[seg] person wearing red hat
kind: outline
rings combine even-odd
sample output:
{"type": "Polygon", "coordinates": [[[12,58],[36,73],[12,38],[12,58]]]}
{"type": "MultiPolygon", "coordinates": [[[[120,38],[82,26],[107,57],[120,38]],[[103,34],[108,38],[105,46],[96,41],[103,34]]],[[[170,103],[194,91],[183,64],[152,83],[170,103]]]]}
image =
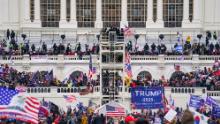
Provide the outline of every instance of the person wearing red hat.
{"type": "Polygon", "coordinates": [[[135,123],[137,119],[136,119],[132,116],[130,115],[125,118],[125,123],[128,124],[135,124],[135,123]]]}

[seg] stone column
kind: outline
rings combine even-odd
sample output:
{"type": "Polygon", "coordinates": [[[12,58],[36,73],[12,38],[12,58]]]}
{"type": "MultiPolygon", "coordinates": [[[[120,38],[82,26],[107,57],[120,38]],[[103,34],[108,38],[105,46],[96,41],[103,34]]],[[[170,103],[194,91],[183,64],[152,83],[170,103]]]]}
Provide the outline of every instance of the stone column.
{"type": "Polygon", "coordinates": [[[40,14],[40,0],[34,0],[34,27],[39,27],[40,29],[41,25],[40,14]]]}
{"type": "Polygon", "coordinates": [[[202,17],[201,19],[202,13],[202,6],[204,1],[202,0],[194,0],[193,7],[193,19],[192,23],[191,28],[202,28],[202,17]]]}
{"type": "Polygon", "coordinates": [[[23,0],[24,2],[24,9],[23,7],[24,11],[24,18],[23,22],[26,23],[24,22],[29,22],[30,24],[30,0],[23,0]]]}
{"type": "Polygon", "coordinates": [[[121,17],[120,28],[123,28],[128,26],[127,15],[127,0],[122,0],[121,3],[121,17]]]}
{"type": "Polygon", "coordinates": [[[102,28],[103,27],[102,16],[102,0],[96,0],[96,17],[95,28],[102,28]]]}
{"type": "Polygon", "coordinates": [[[193,14],[194,18],[193,16],[193,22],[200,22],[201,16],[201,6],[202,8],[201,4],[202,6],[201,2],[203,1],[198,0],[194,0],[193,9],[193,14]]]}
{"type": "Polygon", "coordinates": [[[20,17],[21,15],[20,22],[20,27],[22,28],[33,27],[32,23],[31,25],[30,14],[30,0],[21,0],[20,3],[21,8],[20,9],[20,17]]]}
{"type": "Polygon", "coordinates": [[[164,27],[163,16],[163,0],[157,0],[157,19],[156,24],[158,28],[163,28],[164,27]]]}
{"type": "Polygon", "coordinates": [[[190,25],[189,16],[189,0],[185,0],[183,1],[184,3],[183,7],[184,5],[183,9],[184,7],[183,11],[184,9],[183,13],[183,17],[182,26],[184,28],[189,28],[190,27],[189,23],[190,25]]]}
{"type": "Polygon", "coordinates": [[[153,0],[148,0],[147,7],[147,17],[146,28],[150,28],[154,26],[151,25],[154,24],[153,19],[153,0]]]}
{"type": "Polygon", "coordinates": [[[77,16],[76,7],[76,0],[71,0],[71,11],[70,22],[73,27],[73,28],[77,28],[78,27],[77,24],[76,14],[77,16]]]}
{"type": "Polygon", "coordinates": [[[67,28],[67,24],[66,11],[66,0],[61,0],[60,11],[60,18],[59,27],[62,28],[67,28]]]}

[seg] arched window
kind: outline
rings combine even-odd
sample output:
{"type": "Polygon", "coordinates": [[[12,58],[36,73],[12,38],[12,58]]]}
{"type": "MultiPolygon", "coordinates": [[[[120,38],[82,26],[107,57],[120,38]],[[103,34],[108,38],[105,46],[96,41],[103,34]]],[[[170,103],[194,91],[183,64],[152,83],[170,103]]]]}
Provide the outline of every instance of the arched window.
{"type": "Polygon", "coordinates": [[[151,76],[150,72],[146,71],[143,71],[139,73],[137,77],[137,79],[141,80],[142,81],[147,80],[151,80],[152,78],[152,74],[151,76]]]}
{"type": "Polygon", "coordinates": [[[96,17],[96,0],[76,0],[77,12],[77,17],[78,27],[94,27],[94,25],[96,17]]]}
{"type": "Polygon", "coordinates": [[[41,15],[42,27],[59,27],[60,15],[60,0],[41,0],[41,15]]]}
{"type": "Polygon", "coordinates": [[[163,0],[163,13],[164,23],[165,27],[180,27],[182,26],[183,14],[183,0],[163,0]]]}
{"type": "Polygon", "coordinates": [[[147,0],[128,0],[128,4],[127,2],[128,6],[127,10],[128,16],[128,22],[130,27],[144,27],[146,26],[147,16],[147,0]]]}
{"type": "Polygon", "coordinates": [[[193,19],[193,12],[194,0],[189,0],[189,19],[191,23],[193,19]]]}
{"type": "Polygon", "coordinates": [[[34,0],[30,0],[30,19],[32,23],[34,20],[34,7],[35,9],[34,4],[34,0]]]}
{"type": "Polygon", "coordinates": [[[120,27],[121,15],[121,0],[102,0],[102,13],[103,27],[112,27],[110,26],[120,27]]]}

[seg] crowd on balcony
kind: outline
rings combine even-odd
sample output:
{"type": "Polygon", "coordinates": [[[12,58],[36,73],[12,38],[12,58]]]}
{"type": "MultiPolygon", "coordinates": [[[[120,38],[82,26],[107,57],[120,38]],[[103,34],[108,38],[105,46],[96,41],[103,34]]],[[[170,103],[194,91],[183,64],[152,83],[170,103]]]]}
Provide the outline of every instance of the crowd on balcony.
{"type": "Polygon", "coordinates": [[[218,61],[216,61],[212,68],[208,68],[204,67],[204,69],[198,69],[194,71],[185,73],[179,70],[180,66],[181,65],[175,65],[175,67],[176,71],[171,75],[170,79],[167,79],[167,78],[163,76],[159,79],[157,80],[152,78],[151,76],[147,75],[146,76],[141,78],[139,75],[137,78],[137,80],[131,80],[133,81],[127,80],[125,80],[126,85],[131,87],[144,86],[154,86],[173,87],[205,87],[209,90],[220,90],[220,73],[219,69],[220,65],[218,61]]]}
{"type": "Polygon", "coordinates": [[[168,46],[163,43],[163,41],[160,41],[162,42],[157,44],[155,43],[149,44],[147,43],[146,42],[142,50],[140,50],[138,44],[135,44],[130,41],[127,43],[126,48],[131,54],[132,55],[157,55],[161,54],[170,55],[189,55],[193,54],[206,55],[220,55],[220,46],[219,42],[217,42],[216,34],[213,35],[215,41],[216,41],[215,43],[210,41],[212,38],[212,36],[207,35],[206,38],[206,42],[204,43],[197,42],[195,43],[191,43],[191,40],[189,36],[186,40],[187,41],[180,41],[175,44],[174,45],[171,49],[172,50],[168,50],[168,46]]]}
{"type": "MultiPolygon", "coordinates": [[[[71,43],[65,44],[63,42],[58,44],[57,43],[53,43],[52,47],[49,48],[47,44],[45,42],[39,41],[40,42],[40,46],[36,46],[28,40],[26,39],[26,35],[24,34],[22,34],[23,42],[18,42],[15,37],[16,35],[14,31],[12,29],[11,33],[8,29],[7,34],[7,39],[2,39],[0,43],[0,55],[22,55],[26,54],[33,55],[56,55],[60,54],[69,55],[77,55],[80,57],[84,55],[94,54],[98,54],[99,52],[99,44],[95,44],[94,42],[93,46],[89,46],[89,44],[83,44],[85,49],[86,50],[82,50],[82,45],[79,41],[76,45],[69,44],[71,43]]],[[[65,37],[63,34],[61,37],[63,41],[65,37]]]]}
{"type": "MultiPolygon", "coordinates": [[[[76,76],[71,75],[63,80],[63,81],[58,80],[53,74],[53,70],[49,71],[41,71],[31,72],[19,71],[11,67],[10,68],[7,64],[3,65],[3,63],[0,67],[0,81],[2,86],[14,87],[18,86],[33,87],[48,87],[52,86],[65,87],[71,87],[94,86],[99,86],[100,82],[99,78],[95,80],[90,80],[88,76],[87,75],[82,73],[82,72],[76,76]]],[[[143,76],[141,79],[138,75],[137,80],[127,81],[125,78],[125,85],[128,86],[132,87],[141,86],[147,86],[180,87],[207,87],[208,90],[219,90],[220,88],[220,73],[219,69],[220,65],[219,62],[216,61],[212,69],[204,67],[204,69],[198,69],[194,71],[186,73],[184,73],[178,69],[171,75],[170,79],[167,79],[167,78],[163,76],[159,79],[158,80],[152,79],[153,78],[147,76],[143,78],[143,76]]],[[[104,94],[108,94],[110,90],[114,89],[114,91],[119,91],[120,89],[119,87],[123,85],[122,76],[121,78],[118,74],[114,79],[115,84],[113,86],[113,79],[109,79],[109,74],[104,73],[102,81],[103,81],[103,89],[102,89],[104,94]]],[[[180,68],[179,65],[175,65],[178,66],[174,68],[180,68]]]]}
{"type": "Polygon", "coordinates": [[[85,74],[83,74],[79,76],[73,77],[71,76],[67,78],[62,81],[57,79],[53,74],[53,70],[49,71],[41,71],[31,72],[19,71],[11,67],[10,67],[6,64],[2,64],[0,67],[0,85],[5,87],[14,88],[19,86],[24,87],[49,87],[53,86],[64,87],[76,87],[89,86],[91,87],[99,85],[99,79],[95,80],[89,80],[89,77],[85,74]]]}
{"type": "MultiPolygon", "coordinates": [[[[173,55],[189,55],[193,54],[206,55],[220,55],[220,46],[216,32],[212,34],[208,31],[205,38],[205,42],[200,42],[202,35],[197,35],[198,41],[194,43],[191,38],[189,37],[185,38],[185,42],[183,38],[178,38],[176,43],[171,48],[163,42],[164,36],[163,34],[159,35],[159,40],[160,42],[140,44],[137,42],[140,35],[134,34],[135,41],[130,40],[126,43],[126,47],[127,51],[129,51],[131,55],[156,55],[160,54],[173,55]],[[143,45],[144,47],[139,46],[143,45]]],[[[22,34],[23,41],[18,43],[16,36],[17,36],[14,31],[7,30],[7,39],[1,39],[0,48],[0,55],[21,55],[25,54],[34,55],[56,55],[60,54],[69,55],[77,55],[79,56],[93,54],[98,54],[100,49],[98,43],[92,45],[86,44],[82,44],[79,42],[76,44],[64,44],[63,42],[59,43],[52,43],[52,46],[48,47],[48,44],[42,41],[39,41],[40,45],[36,46],[27,39],[25,34],[22,34]]],[[[102,34],[102,38],[106,36],[108,40],[114,40],[115,36],[113,35],[108,34],[113,31],[116,32],[116,36],[124,40],[124,36],[127,34],[125,30],[113,27],[109,28],[105,28],[101,30],[102,34]]],[[[65,38],[65,35],[61,35],[62,42],[65,38]]],[[[101,36],[97,35],[98,42],[100,40],[101,36]]]]}

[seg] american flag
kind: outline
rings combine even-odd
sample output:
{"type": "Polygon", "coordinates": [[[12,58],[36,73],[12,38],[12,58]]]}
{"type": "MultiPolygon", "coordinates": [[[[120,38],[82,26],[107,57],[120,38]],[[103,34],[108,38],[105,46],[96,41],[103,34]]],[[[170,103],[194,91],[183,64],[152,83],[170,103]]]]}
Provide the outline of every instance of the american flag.
{"type": "Polygon", "coordinates": [[[123,28],[125,38],[126,37],[128,37],[134,34],[134,32],[130,27],[126,26],[124,27],[126,28],[123,28]]]}
{"type": "Polygon", "coordinates": [[[63,96],[66,101],[66,102],[71,103],[77,102],[77,98],[73,95],[68,95],[70,96],[66,95],[63,95],[63,96]]]}
{"type": "Polygon", "coordinates": [[[125,59],[125,71],[127,74],[127,76],[131,78],[132,76],[131,62],[131,57],[129,53],[130,52],[126,52],[125,59]]]}
{"type": "Polygon", "coordinates": [[[22,86],[16,86],[16,88],[15,89],[20,92],[26,92],[27,88],[28,87],[22,86]]]}
{"type": "Polygon", "coordinates": [[[90,79],[92,79],[93,73],[92,60],[92,56],[90,55],[89,67],[89,71],[88,75],[90,79]]]}
{"type": "Polygon", "coordinates": [[[37,98],[33,97],[27,97],[21,96],[17,90],[12,90],[4,88],[0,88],[0,115],[7,115],[8,118],[13,118],[19,120],[26,121],[24,122],[29,122],[34,124],[38,124],[38,115],[39,111],[40,103],[37,98]]]}
{"type": "Polygon", "coordinates": [[[126,112],[125,114],[125,109],[121,107],[116,107],[108,105],[106,105],[106,115],[109,116],[125,116],[126,112]]]}

